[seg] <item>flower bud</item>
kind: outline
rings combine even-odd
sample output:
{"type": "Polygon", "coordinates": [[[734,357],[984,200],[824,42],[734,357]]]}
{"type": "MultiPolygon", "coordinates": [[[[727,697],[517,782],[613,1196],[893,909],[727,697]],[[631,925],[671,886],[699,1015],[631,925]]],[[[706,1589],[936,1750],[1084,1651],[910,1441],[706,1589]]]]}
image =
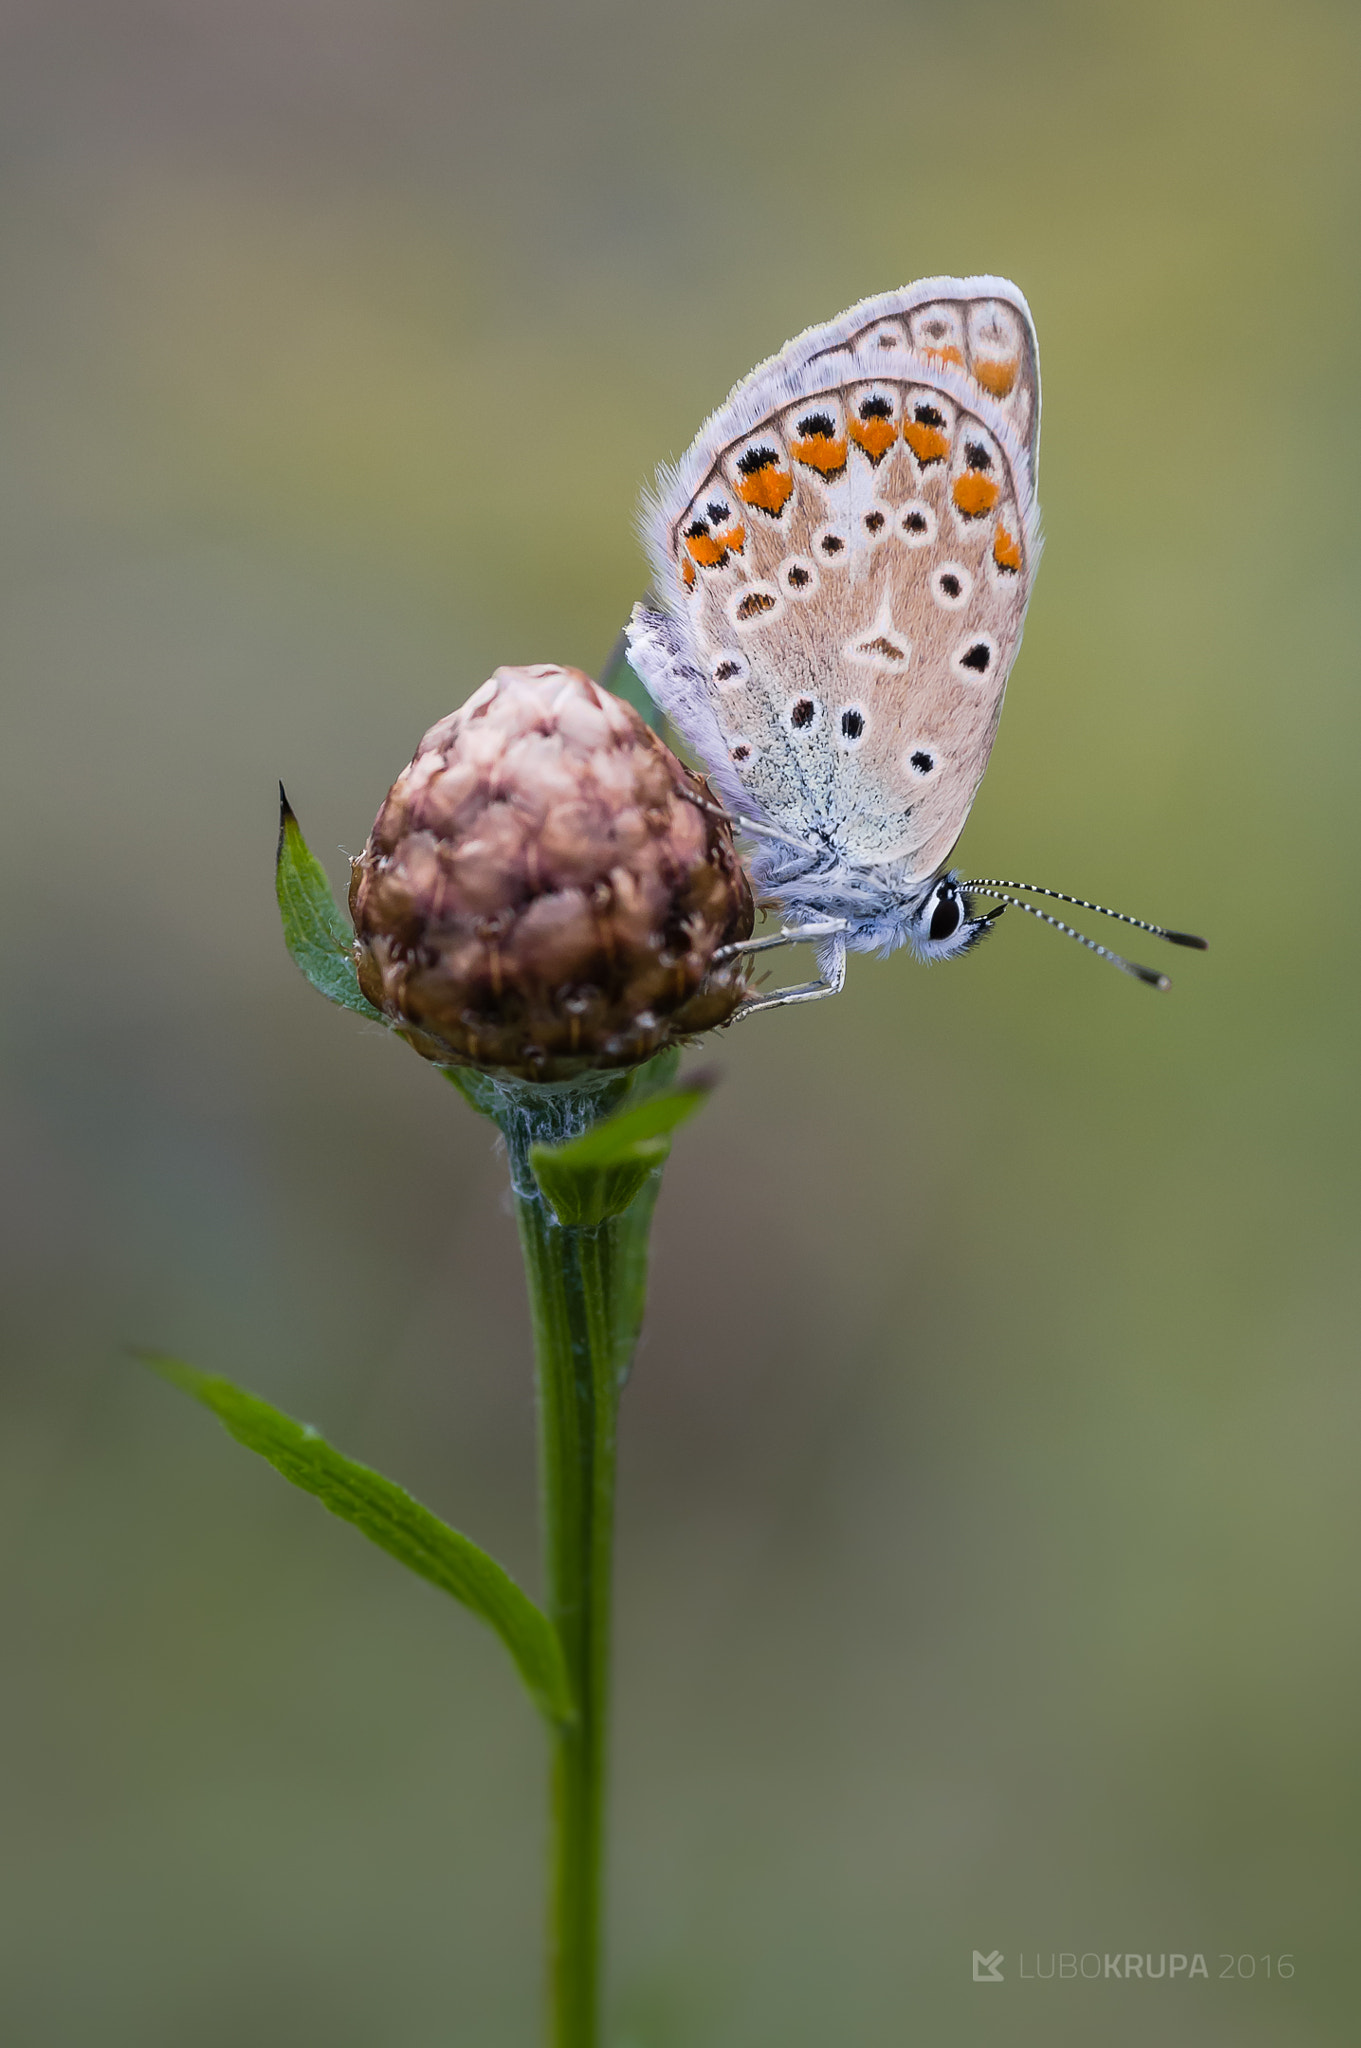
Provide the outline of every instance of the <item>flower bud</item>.
{"type": "Polygon", "coordinates": [[[462,707],[433,727],[393,786],[353,871],[350,893],[360,987],[423,1055],[440,1064],[471,1065],[542,1081],[644,1061],[673,1042],[727,1021],[748,991],[740,957],[714,965],[716,949],[751,935],[753,900],[731,836],[704,782],[681,763],[633,709],[574,668],[502,667],[462,707]]]}

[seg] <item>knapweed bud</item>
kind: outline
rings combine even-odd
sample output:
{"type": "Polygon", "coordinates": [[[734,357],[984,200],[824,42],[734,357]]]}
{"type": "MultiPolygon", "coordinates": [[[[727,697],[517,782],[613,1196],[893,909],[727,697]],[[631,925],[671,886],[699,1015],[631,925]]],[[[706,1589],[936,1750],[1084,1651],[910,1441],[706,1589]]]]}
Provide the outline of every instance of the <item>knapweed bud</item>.
{"type": "Polygon", "coordinates": [[[350,896],[361,988],[425,1056],[441,1064],[471,1065],[544,1082],[644,1061],[673,1042],[727,1021],[747,993],[742,960],[713,963],[717,949],[752,933],[753,900],[731,836],[705,784],[682,764],[633,709],[574,668],[502,667],[463,706],[431,729],[388,795],[352,876],[350,896]]]}

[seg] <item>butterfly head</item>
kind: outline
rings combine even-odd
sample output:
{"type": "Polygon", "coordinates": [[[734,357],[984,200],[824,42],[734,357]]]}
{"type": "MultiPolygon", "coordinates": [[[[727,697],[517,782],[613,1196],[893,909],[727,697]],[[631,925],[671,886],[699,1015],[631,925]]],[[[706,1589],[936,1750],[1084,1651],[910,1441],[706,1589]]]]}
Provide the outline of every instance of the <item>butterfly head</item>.
{"type": "Polygon", "coordinates": [[[970,901],[956,873],[952,871],[936,878],[926,893],[912,904],[906,915],[906,937],[916,956],[926,962],[953,958],[968,952],[989,932],[1005,905],[979,915],[973,915],[970,901]]]}

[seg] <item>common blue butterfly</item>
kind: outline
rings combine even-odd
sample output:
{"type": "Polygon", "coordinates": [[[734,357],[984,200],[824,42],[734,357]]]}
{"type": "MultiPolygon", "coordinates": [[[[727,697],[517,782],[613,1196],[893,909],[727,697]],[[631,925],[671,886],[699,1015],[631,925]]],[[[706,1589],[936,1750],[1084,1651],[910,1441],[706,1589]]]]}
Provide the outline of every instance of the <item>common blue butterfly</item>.
{"type": "Polygon", "coordinates": [[[890,952],[906,943],[922,959],[948,958],[971,949],[1010,903],[1050,923],[1140,979],[1165,987],[1167,978],[1115,954],[1008,891],[1019,889],[1097,910],[1182,945],[1205,942],[1032,884],[964,880],[947,865],[987,765],[1042,546],[1036,488],[1041,400],[1037,338],[1025,298],[1011,282],[986,276],[932,279],[861,301],[834,321],[806,330],[737,385],[676,466],[661,469],[645,526],[661,609],[637,606],[627,629],[630,663],[702,763],[732,815],[756,841],[752,879],[784,912],[784,929],[739,950],[806,941],[817,945],[821,980],[753,999],[743,1014],[839,991],[848,950],[890,952]],[[997,898],[997,908],[977,912],[973,897],[997,898]]]}

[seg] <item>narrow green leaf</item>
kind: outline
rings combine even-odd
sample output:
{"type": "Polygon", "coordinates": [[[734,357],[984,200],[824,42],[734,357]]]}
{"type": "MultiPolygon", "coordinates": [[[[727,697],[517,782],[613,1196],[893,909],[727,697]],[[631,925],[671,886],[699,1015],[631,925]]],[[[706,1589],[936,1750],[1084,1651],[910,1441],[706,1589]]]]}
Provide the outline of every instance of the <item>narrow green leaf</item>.
{"type": "Polygon", "coordinates": [[[558,1166],[572,1170],[597,1169],[645,1159],[649,1165],[656,1163],[655,1146],[669,1142],[671,1133],[699,1109],[711,1093],[711,1080],[693,1080],[683,1088],[658,1093],[603,1120],[578,1137],[560,1146],[535,1148],[548,1154],[558,1166]]]}
{"type": "Polygon", "coordinates": [[[309,850],[296,817],[280,783],[280,825],[276,863],[276,887],[285,940],[292,959],[313,986],[332,1001],[377,1022],[385,1022],[381,1012],[365,998],[359,986],[353,952],[353,936],[348,922],[332,895],[324,869],[309,850]]]}
{"type": "Polygon", "coordinates": [[[575,1139],[558,1146],[534,1144],[529,1152],[530,1168],[560,1223],[570,1227],[593,1227],[629,1208],[650,1175],[660,1169],[669,1155],[673,1131],[702,1105],[711,1090],[706,1082],[650,1097],[603,1120],[575,1139]]]}
{"type": "Polygon", "coordinates": [[[650,1174],[628,1208],[613,1221],[613,1318],[616,1352],[616,1369],[621,1386],[627,1379],[637,1347],[646,1308],[651,1223],[661,1184],[661,1171],[650,1174]]]}
{"type": "Polygon", "coordinates": [[[496,1562],[468,1538],[448,1526],[393,1481],[339,1453],[316,1432],[224,1378],[203,1373],[181,1360],[141,1351],[137,1355],[157,1373],[211,1410],[234,1438],[267,1460],[290,1482],[319,1499],[329,1511],[354,1526],[409,1569],[441,1588],[491,1625],[510,1652],[531,1695],[550,1720],[566,1723],[575,1717],[560,1639],[548,1618],[496,1562]]]}
{"type": "MultiPolygon", "coordinates": [[[[629,1107],[671,1089],[675,1082],[681,1062],[680,1047],[671,1046],[642,1065],[628,1070],[625,1089],[617,1108],[629,1107]]],[[[707,1081],[696,1079],[691,1085],[710,1085],[707,1081]]]]}

